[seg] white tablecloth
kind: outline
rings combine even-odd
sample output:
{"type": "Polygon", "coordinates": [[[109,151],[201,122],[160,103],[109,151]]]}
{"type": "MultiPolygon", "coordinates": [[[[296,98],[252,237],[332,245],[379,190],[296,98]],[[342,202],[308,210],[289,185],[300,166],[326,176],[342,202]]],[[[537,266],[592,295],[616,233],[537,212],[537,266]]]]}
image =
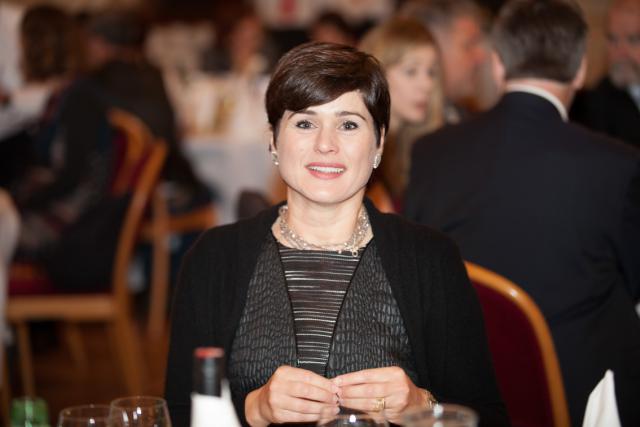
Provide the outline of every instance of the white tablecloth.
{"type": "Polygon", "coordinates": [[[258,191],[268,197],[271,193],[274,177],[277,172],[270,159],[267,143],[235,143],[219,141],[212,137],[202,136],[200,137],[191,137],[184,143],[184,150],[187,157],[191,162],[198,177],[218,194],[217,205],[220,219],[219,224],[226,224],[236,220],[236,204],[241,191],[246,190],[258,191]]]}

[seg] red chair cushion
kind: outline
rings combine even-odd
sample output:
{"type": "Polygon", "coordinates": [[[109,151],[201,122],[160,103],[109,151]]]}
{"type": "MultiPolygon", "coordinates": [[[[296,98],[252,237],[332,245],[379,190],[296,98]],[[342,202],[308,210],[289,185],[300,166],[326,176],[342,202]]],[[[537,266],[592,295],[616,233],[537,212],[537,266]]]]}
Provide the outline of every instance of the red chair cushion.
{"type": "Polygon", "coordinates": [[[8,293],[9,296],[27,295],[45,295],[58,293],[58,291],[42,270],[35,266],[27,263],[15,263],[10,266],[8,293]]]}
{"type": "Polygon", "coordinates": [[[483,308],[486,332],[499,387],[512,423],[513,427],[542,426],[552,426],[553,422],[549,390],[545,374],[541,350],[532,327],[527,317],[510,299],[487,287],[473,283],[483,308]]]}

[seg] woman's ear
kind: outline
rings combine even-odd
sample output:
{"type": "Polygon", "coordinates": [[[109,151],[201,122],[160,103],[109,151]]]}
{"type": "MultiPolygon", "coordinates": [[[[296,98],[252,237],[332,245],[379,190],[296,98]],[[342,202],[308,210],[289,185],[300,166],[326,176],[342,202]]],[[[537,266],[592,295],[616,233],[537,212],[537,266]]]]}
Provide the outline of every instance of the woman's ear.
{"type": "Polygon", "coordinates": [[[271,135],[269,146],[269,151],[271,155],[272,162],[277,166],[279,165],[279,159],[278,154],[275,147],[275,141],[273,133],[271,135]]]}
{"type": "Polygon", "coordinates": [[[587,69],[587,60],[585,55],[582,59],[579,67],[574,78],[571,83],[572,87],[577,91],[583,88],[586,79],[587,69]]]}
{"type": "Polygon", "coordinates": [[[386,133],[384,128],[382,128],[381,127],[380,132],[379,144],[377,144],[377,154],[378,152],[381,156],[382,155],[384,148],[385,139],[386,133]]]}
{"type": "Polygon", "coordinates": [[[504,90],[506,82],[506,72],[504,64],[496,51],[492,49],[491,56],[491,60],[492,76],[494,80],[495,85],[498,89],[501,94],[504,90]]]}
{"type": "Polygon", "coordinates": [[[275,141],[273,133],[271,133],[269,144],[269,152],[271,152],[271,153],[276,151],[275,146],[275,141]]]}

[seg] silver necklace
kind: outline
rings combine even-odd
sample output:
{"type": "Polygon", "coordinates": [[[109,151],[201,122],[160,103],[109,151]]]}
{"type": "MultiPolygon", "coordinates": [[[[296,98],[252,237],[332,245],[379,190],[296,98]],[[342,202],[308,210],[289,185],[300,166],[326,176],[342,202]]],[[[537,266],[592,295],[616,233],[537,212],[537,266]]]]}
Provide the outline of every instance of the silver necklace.
{"type": "Polygon", "coordinates": [[[370,226],[368,216],[365,209],[361,208],[359,212],[355,228],[350,238],[346,241],[342,243],[320,245],[308,242],[299,235],[294,232],[289,226],[286,219],[288,212],[288,206],[284,205],[279,208],[279,224],[281,235],[285,241],[289,243],[294,249],[309,250],[337,251],[339,254],[343,251],[349,251],[354,257],[358,256],[358,250],[366,237],[370,226]]]}

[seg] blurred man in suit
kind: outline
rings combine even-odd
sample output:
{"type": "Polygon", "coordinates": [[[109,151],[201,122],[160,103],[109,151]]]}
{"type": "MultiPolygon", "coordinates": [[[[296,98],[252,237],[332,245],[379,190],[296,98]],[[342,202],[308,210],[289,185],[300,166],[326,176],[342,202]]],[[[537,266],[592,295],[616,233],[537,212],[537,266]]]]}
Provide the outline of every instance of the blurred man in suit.
{"type": "Polygon", "coordinates": [[[609,62],[609,72],[594,89],[578,94],[571,111],[571,118],[595,130],[603,132],[640,148],[640,0],[615,0],[609,12],[607,22],[607,51],[609,62]]]}
{"type": "Polygon", "coordinates": [[[507,3],[496,21],[493,35],[496,51],[494,58],[496,76],[506,82],[506,92],[495,108],[460,125],[447,127],[418,141],[412,155],[412,170],[406,200],[406,216],[442,230],[457,240],[464,258],[500,273],[523,287],[539,305],[549,324],[560,362],[573,425],[581,425],[588,396],[608,368],[614,370],[618,405],[623,425],[640,425],[640,322],[632,303],[640,298],[640,153],[627,146],[568,123],[566,109],[583,80],[586,66],[584,57],[587,27],[579,8],[568,0],[521,0],[507,3]]]}

